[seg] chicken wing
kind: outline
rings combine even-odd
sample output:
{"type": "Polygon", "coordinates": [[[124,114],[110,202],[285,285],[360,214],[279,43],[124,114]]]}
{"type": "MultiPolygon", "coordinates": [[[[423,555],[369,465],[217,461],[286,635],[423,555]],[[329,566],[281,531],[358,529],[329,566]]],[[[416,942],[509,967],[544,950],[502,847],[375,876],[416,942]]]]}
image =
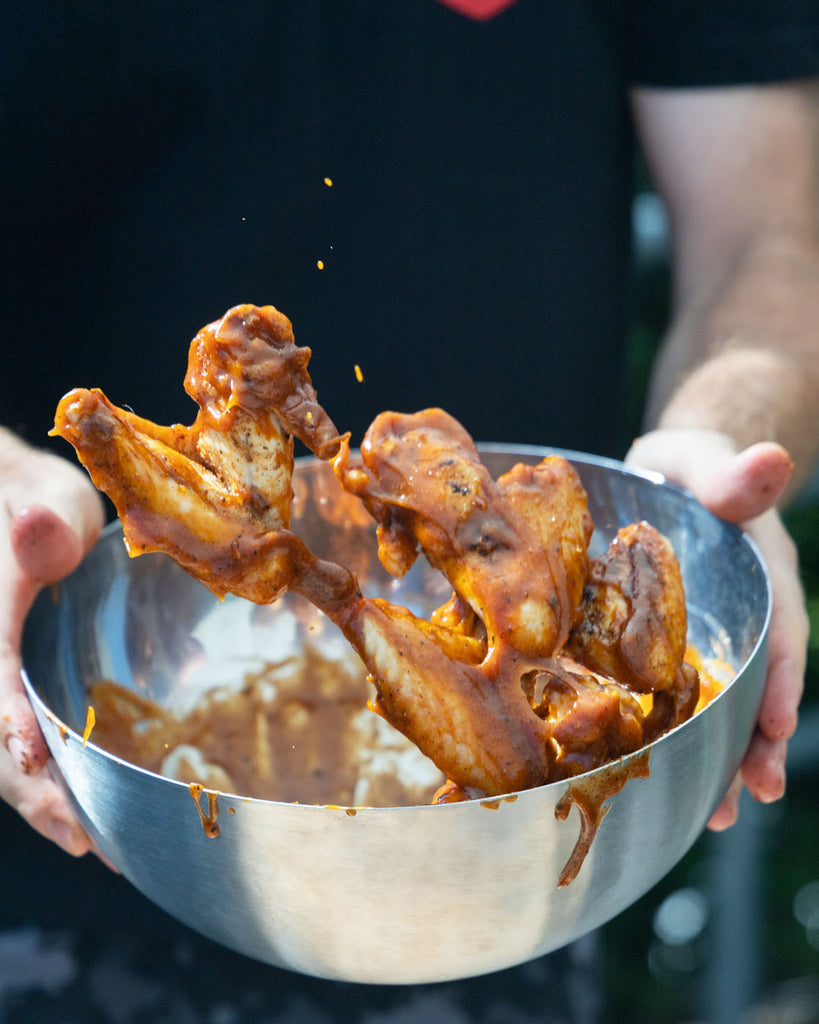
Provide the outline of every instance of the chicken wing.
{"type": "Polygon", "coordinates": [[[584,489],[570,462],[555,456],[492,479],[465,429],[439,408],[411,415],[384,412],[368,429],[357,458],[319,404],[307,370],[311,350],[296,346],[289,320],[273,308],[244,305],[200,331],[191,344],[185,387],[200,407],[193,426],[161,427],[112,405],[100,391],[73,390],[59,403],[54,430],[73,444],[95,483],[116,504],[131,555],[162,549],[217,594],[233,593],[266,604],[289,588],[307,598],[336,623],[361,657],[377,690],[372,706],[425,752],[453,782],[441,799],[500,794],[574,775],[640,747],[648,737],[689,713],[691,680],[684,670],[685,607],[676,564],[660,537],[643,526],[626,531],[605,557],[589,563],[587,550],[592,528],[584,489]],[[393,575],[405,574],[421,552],[452,586],[454,596],[427,621],[392,603],[365,597],[352,570],[317,558],[290,528],[294,437],[300,438],[319,458],[328,459],[347,493],[358,497],[375,522],[381,560],[393,575]],[[655,692],[655,708],[646,719],[637,693],[655,692]]]}
{"type": "Polygon", "coordinates": [[[654,693],[654,702],[648,730],[652,736],[688,718],[696,705],[699,691],[697,672],[684,662],[687,639],[687,617],[682,577],[677,559],[669,540],[647,522],[638,522],[620,529],[603,557],[592,559],[580,609],[581,617],[569,636],[567,651],[583,666],[617,680],[637,693],[654,693]]]}
{"type": "Polygon", "coordinates": [[[292,494],[293,434],[324,459],[337,451],[341,440],[335,427],[318,402],[307,369],[311,350],[295,346],[290,321],[273,307],[235,306],[220,320],[202,329],[191,343],[185,387],[200,407],[193,426],[160,426],[113,405],[100,390],[75,389],[58,404],[54,430],[72,444],[97,487],[108,494],[120,515],[130,554],[164,550],[217,595],[235,591],[258,603],[269,603],[305,575],[313,557],[289,528],[292,494]]]}
{"type": "Polygon", "coordinates": [[[520,464],[495,481],[483,465],[473,441],[461,425],[439,408],[412,414],[382,413],[370,426],[361,445],[361,458],[352,463],[346,440],[332,464],[344,487],[360,497],[376,522],[381,561],[390,572],[403,576],[421,550],[431,565],[445,574],[463,604],[469,607],[485,628],[489,648],[503,642],[523,655],[547,656],[566,643],[583,591],[587,568],[587,548],[592,529],[586,496],[573,467],[562,457],[548,457],[533,467],[520,464]]]}

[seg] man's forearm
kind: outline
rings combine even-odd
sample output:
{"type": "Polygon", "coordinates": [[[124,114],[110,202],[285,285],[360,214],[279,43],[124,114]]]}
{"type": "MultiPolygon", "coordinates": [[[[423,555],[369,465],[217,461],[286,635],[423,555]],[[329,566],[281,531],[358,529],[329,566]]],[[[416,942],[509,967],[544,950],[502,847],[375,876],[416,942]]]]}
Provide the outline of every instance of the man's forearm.
{"type": "Polygon", "coordinates": [[[702,295],[690,299],[673,320],[654,371],[647,411],[647,426],[693,427],[717,430],[730,436],[739,449],[761,440],[776,440],[788,450],[795,464],[792,492],[810,475],[819,455],[819,243],[807,234],[794,238],[770,235],[747,246],[742,255],[702,295]]]}

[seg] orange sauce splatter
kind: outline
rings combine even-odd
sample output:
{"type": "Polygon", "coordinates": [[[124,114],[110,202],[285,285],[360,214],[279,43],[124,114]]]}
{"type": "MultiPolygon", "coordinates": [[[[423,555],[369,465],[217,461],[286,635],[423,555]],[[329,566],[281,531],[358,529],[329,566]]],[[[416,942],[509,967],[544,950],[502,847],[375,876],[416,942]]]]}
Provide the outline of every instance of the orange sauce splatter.
{"type": "Polygon", "coordinates": [[[215,838],[219,836],[220,830],[218,823],[219,810],[218,805],[218,792],[205,790],[199,783],[190,783],[189,790],[197,808],[205,833],[208,838],[215,838]],[[206,813],[203,808],[201,800],[203,792],[207,797],[208,808],[206,813]]]}
{"type": "Polygon", "coordinates": [[[333,183],[332,179],[330,177],[326,177],[322,180],[324,180],[324,184],[328,187],[332,187],[333,183]]]}
{"type": "Polygon", "coordinates": [[[687,646],[685,660],[696,669],[699,675],[700,685],[699,697],[695,712],[700,710],[713,700],[725,687],[737,673],[732,665],[721,657],[714,657],[704,658],[698,649],[692,645],[687,646]]]}
{"type": "Polygon", "coordinates": [[[89,705],[87,712],[86,724],[84,730],[82,743],[84,748],[85,747],[93,729],[96,723],[95,711],[93,706],[89,705]]]}
{"type": "Polygon", "coordinates": [[[357,363],[354,368],[355,375],[358,382],[360,383],[364,381],[363,373],[360,366],[357,363]]]}

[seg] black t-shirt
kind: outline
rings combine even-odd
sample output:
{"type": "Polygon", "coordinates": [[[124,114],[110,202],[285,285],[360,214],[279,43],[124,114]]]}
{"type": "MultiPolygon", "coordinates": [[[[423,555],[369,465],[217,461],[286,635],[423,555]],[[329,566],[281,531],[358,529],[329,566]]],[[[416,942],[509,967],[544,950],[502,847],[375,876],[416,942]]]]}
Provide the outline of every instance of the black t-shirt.
{"type": "MultiPolygon", "coordinates": [[[[630,204],[634,153],[625,92],[631,83],[673,86],[768,80],[819,73],[819,7],[814,0],[520,0],[494,21],[472,22],[433,0],[293,0],[289,3],[180,0],[164,4],[35,0],[6,10],[0,22],[0,118],[3,176],[0,228],[0,419],[43,444],[58,399],[70,386],[101,386],[112,400],[162,422],[189,421],[196,410],[181,390],[189,341],[198,328],[238,302],[274,303],[293,320],[297,341],[314,349],[311,371],[321,399],[339,426],[359,438],[377,411],[440,405],[459,417],[477,439],[555,444],[616,455],[623,451],[623,348],[630,308],[630,204]]],[[[373,1021],[401,1005],[404,1019],[478,1020],[571,1020],[559,969],[548,958],[498,977],[411,993],[313,983],[216,951],[107,876],[92,883],[127,911],[128,921],[112,921],[88,896],[94,865],[76,865],[20,826],[2,847],[3,874],[21,882],[0,901],[5,927],[21,926],[33,918],[76,930],[77,981],[59,996],[64,1004],[105,1019],[90,978],[113,953],[150,979],[153,1020],[193,1019],[194,1009],[222,1007],[231,1020],[373,1021]]],[[[594,978],[574,988],[593,998],[594,978]]]]}
{"type": "Polygon", "coordinates": [[[378,411],[441,405],[459,417],[478,439],[594,445],[593,422],[616,416],[621,335],[627,308],[629,152],[622,92],[623,56],[608,38],[622,29],[600,4],[576,4],[558,15],[551,4],[523,2],[496,21],[478,25],[431,1],[230,5],[195,2],[169,5],[100,5],[92,17],[83,5],[51,5],[18,53],[11,83],[20,98],[11,114],[15,154],[6,244],[4,333],[13,342],[11,380],[28,388],[36,374],[37,395],[10,407],[30,438],[45,434],[56,399],[72,385],[100,386],[115,400],[160,421],[186,420],[194,411],[181,389],[189,338],[235,302],[273,303],[293,320],[297,340],[315,351],[311,368],[320,397],[341,429],[352,429],[355,440],[378,411]],[[602,396],[589,396],[591,372],[611,382],[602,396]]]}
{"type": "Polygon", "coordinates": [[[623,345],[630,305],[629,231],[632,148],[625,91],[631,81],[677,84],[815,71],[818,27],[815,4],[627,3],[621,0],[550,3],[521,0],[495,20],[474,23],[433,0],[306,0],[278,3],[62,4],[40,0],[4,15],[2,282],[2,421],[42,442],[57,400],[71,386],[101,386],[112,400],[163,422],[190,421],[195,410],[181,389],[189,341],[197,329],[237,302],[274,303],[293,320],[298,342],[314,349],[311,370],[321,398],[340,428],[358,438],[377,411],[441,405],[457,416],[477,439],[543,443],[619,455],[627,436],[623,422],[623,345]],[[801,7],[800,23],[783,19],[787,9],[801,7]]]}

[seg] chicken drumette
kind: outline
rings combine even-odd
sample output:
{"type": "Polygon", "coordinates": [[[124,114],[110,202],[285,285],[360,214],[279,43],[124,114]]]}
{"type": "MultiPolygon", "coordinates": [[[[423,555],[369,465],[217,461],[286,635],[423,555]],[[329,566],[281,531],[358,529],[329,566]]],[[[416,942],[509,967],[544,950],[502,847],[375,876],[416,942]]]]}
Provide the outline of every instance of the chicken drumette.
{"type": "Polygon", "coordinates": [[[58,403],[54,430],[73,445],[97,487],[107,493],[118,510],[130,555],[163,550],[219,596],[231,591],[258,603],[271,603],[286,589],[311,582],[313,557],[289,527],[292,496],[293,436],[300,438],[320,459],[337,452],[341,440],[335,427],[318,402],[307,369],[311,351],[295,345],[290,321],[273,307],[242,305],[229,310],[222,319],[203,328],[191,342],[185,388],[200,408],[192,426],[159,426],[111,404],[100,390],[73,389],[58,403]]]}
{"type": "Polygon", "coordinates": [[[444,411],[434,409],[411,415],[382,413],[368,430],[357,458],[317,401],[307,370],[310,351],[295,345],[289,320],[272,307],[239,306],[193,339],[185,387],[201,408],[192,427],[160,427],[111,405],[100,391],[70,392],[59,405],[54,429],[74,445],[97,486],[108,493],[119,511],[130,553],[162,549],[219,595],[229,592],[266,604],[289,588],[305,596],[335,621],[361,656],[376,687],[375,708],[419,746],[452,781],[442,799],[480,794],[495,795],[571,776],[635,749],[690,713],[696,700],[696,674],[684,664],[686,620],[679,569],[667,541],[645,524],[625,530],[602,559],[589,560],[587,548],[592,529],[585,493],[571,464],[556,456],[532,466],[518,465],[495,481],[486,470],[468,433],[444,411]],[[355,575],[343,566],[318,559],[289,528],[294,435],[320,458],[329,459],[345,490],[359,497],[376,523],[380,558],[391,573],[405,574],[420,551],[452,584],[453,598],[427,621],[394,604],[363,597],[355,575]],[[646,717],[638,694],[654,693],[654,707],[646,717]]]}

